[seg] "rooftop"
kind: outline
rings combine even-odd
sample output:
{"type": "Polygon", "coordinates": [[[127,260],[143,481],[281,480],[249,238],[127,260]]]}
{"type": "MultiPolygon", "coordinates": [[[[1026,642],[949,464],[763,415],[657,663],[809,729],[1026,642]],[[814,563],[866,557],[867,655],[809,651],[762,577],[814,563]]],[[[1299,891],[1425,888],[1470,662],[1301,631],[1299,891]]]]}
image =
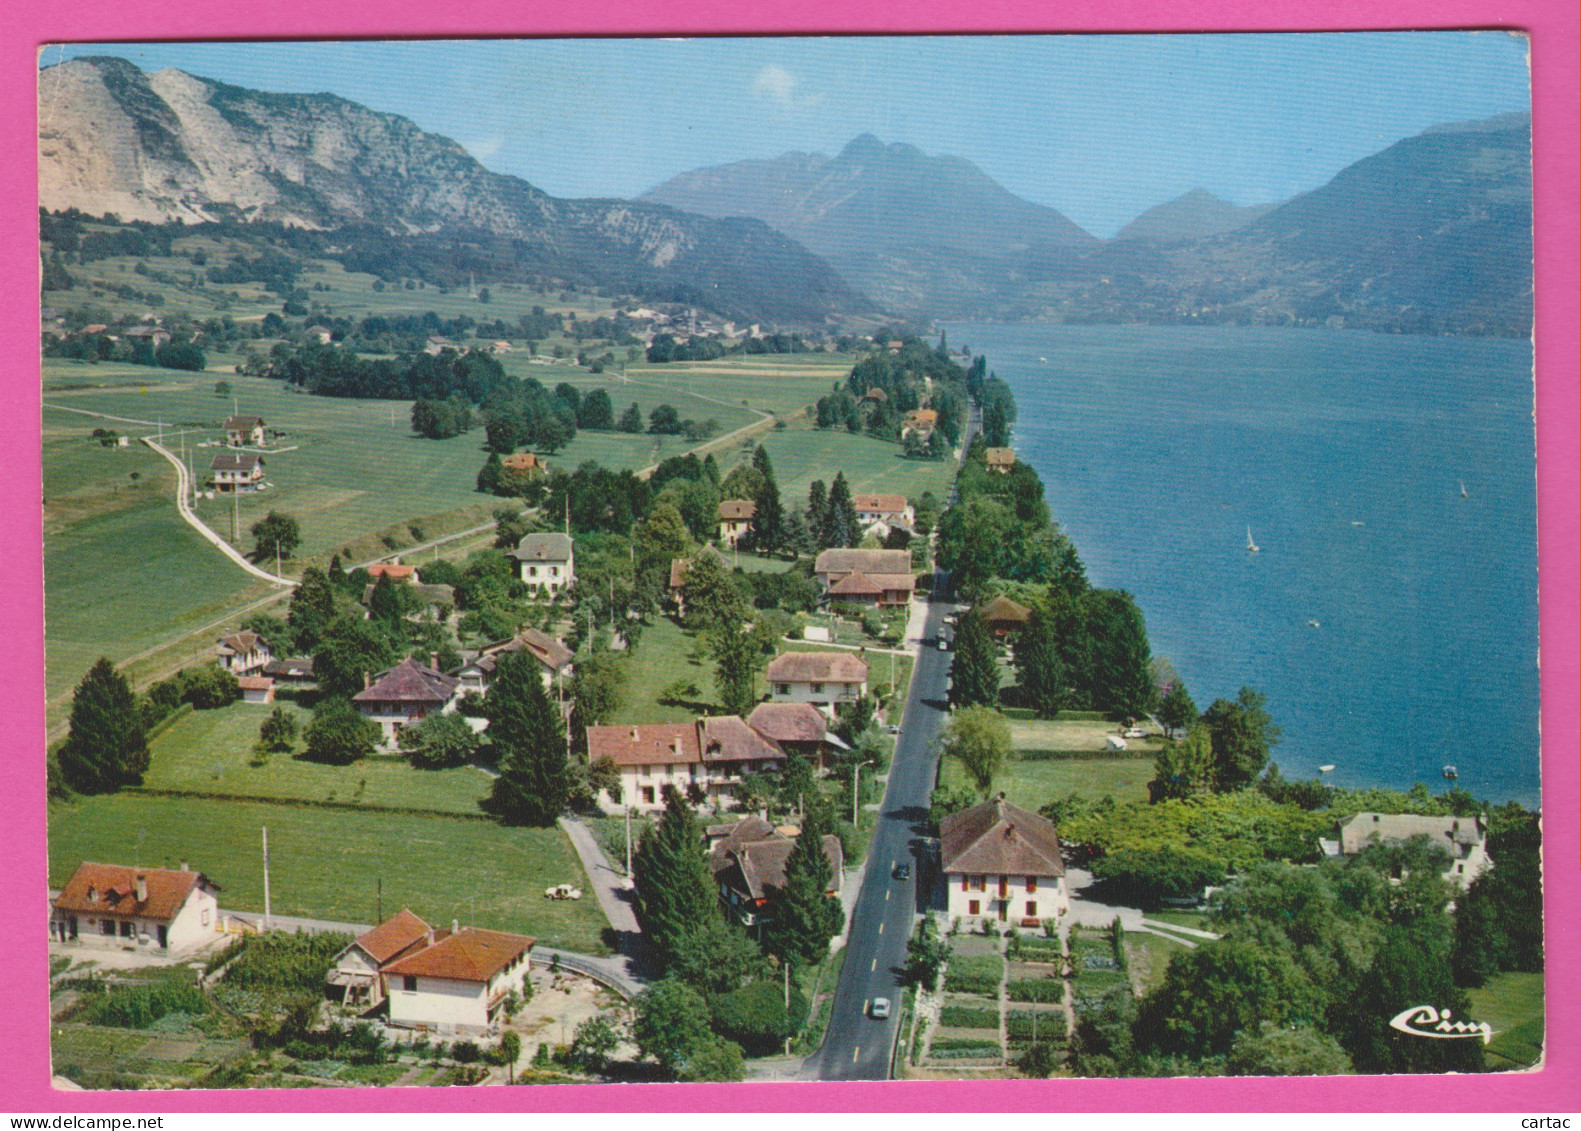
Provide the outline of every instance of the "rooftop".
{"type": "Polygon", "coordinates": [[[785,652],[774,658],[768,665],[766,675],[769,682],[818,682],[859,683],[867,681],[868,664],[857,656],[844,652],[785,652]]]}
{"type": "Polygon", "coordinates": [[[352,697],[354,702],[432,702],[443,703],[449,700],[458,683],[456,679],[410,659],[406,659],[381,674],[370,686],[352,697]]]}
{"type": "Polygon", "coordinates": [[[720,503],[718,509],[718,515],[721,521],[749,521],[755,516],[757,507],[755,500],[727,499],[720,503]]]}
{"type": "Polygon", "coordinates": [[[470,927],[466,927],[406,956],[400,958],[385,968],[384,973],[485,983],[518,958],[530,951],[536,942],[536,938],[470,927]]]}
{"type": "Polygon", "coordinates": [[[573,541],[569,535],[561,533],[532,533],[523,536],[512,556],[523,561],[569,561],[572,555],[573,541]]]}
{"type": "Polygon", "coordinates": [[[859,512],[865,511],[883,513],[898,514],[904,511],[908,505],[905,496],[897,494],[855,494],[852,498],[854,508],[859,512]]]}
{"type": "Polygon", "coordinates": [[[120,915],[167,922],[174,919],[186,902],[194,888],[218,890],[202,873],[196,871],[133,867],[85,862],[77,868],[53,902],[54,908],[69,913],[120,915]],[[136,883],[140,877],[146,883],[145,898],[138,900],[136,883]]]}
{"type": "Polygon", "coordinates": [[[851,549],[841,548],[824,550],[818,556],[815,563],[815,572],[822,574],[845,574],[853,572],[861,572],[871,576],[882,574],[912,574],[912,563],[910,551],[902,549],[851,549]]]}
{"type": "Polygon", "coordinates": [[[1040,876],[1063,876],[1065,868],[1056,827],[1044,817],[1010,804],[1001,795],[945,818],[941,827],[941,868],[945,873],[1012,874],[1040,876]]]}
{"type": "Polygon", "coordinates": [[[259,454],[248,452],[222,452],[214,456],[210,467],[211,471],[253,471],[266,462],[259,454]]]}

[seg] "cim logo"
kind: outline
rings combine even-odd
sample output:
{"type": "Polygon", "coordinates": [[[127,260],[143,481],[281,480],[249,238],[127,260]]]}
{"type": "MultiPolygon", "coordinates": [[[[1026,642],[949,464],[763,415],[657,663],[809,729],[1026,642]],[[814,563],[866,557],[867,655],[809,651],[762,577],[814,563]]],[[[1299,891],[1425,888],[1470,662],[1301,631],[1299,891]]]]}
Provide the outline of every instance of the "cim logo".
{"type": "Polygon", "coordinates": [[[1410,1035],[1435,1039],[1467,1039],[1480,1037],[1485,1045],[1492,1039],[1493,1031],[1488,1023],[1465,1022],[1452,1019],[1451,1011],[1446,1009],[1441,1012],[1432,1006],[1423,1005],[1408,1008],[1394,1017],[1389,1023],[1391,1028],[1410,1035]]]}

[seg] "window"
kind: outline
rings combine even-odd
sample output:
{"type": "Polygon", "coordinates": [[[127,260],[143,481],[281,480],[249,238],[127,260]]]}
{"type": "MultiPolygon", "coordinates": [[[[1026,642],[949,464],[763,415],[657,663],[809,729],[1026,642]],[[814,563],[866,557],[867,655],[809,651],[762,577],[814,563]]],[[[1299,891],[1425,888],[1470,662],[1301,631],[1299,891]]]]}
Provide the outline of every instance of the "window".
{"type": "Polygon", "coordinates": [[[777,683],[775,686],[776,694],[782,695],[786,695],[790,694],[790,688],[789,684],[783,683],[777,683]]]}
{"type": "Polygon", "coordinates": [[[811,686],[811,692],[814,694],[822,694],[824,689],[823,683],[819,682],[814,682],[811,686]]]}
{"type": "Polygon", "coordinates": [[[973,890],[981,892],[986,890],[986,876],[976,876],[972,878],[973,886],[973,890]]]}
{"type": "Polygon", "coordinates": [[[207,927],[210,922],[210,909],[204,908],[201,913],[201,925],[207,927]]]}
{"type": "Polygon", "coordinates": [[[1038,905],[1036,901],[1027,901],[1026,906],[1026,916],[1032,918],[1036,918],[1038,914],[1038,905]]]}
{"type": "Polygon", "coordinates": [[[961,890],[964,892],[969,891],[969,879],[964,874],[961,879],[961,890]]]}
{"type": "Polygon", "coordinates": [[[113,920],[107,919],[99,920],[99,930],[101,935],[106,936],[113,936],[115,933],[115,924],[113,920]]]}
{"type": "Polygon", "coordinates": [[[1028,894],[1036,893],[1038,889],[1038,884],[1037,877],[1029,875],[1026,879],[1026,890],[1028,894]]]}
{"type": "Polygon", "coordinates": [[[645,778],[650,776],[651,772],[651,765],[643,764],[639,771],[641,776],[645,778]]]}
{"type": "Polygon", "coordinates": [[[130,938],[134,936],[134,924],[130,921],[123,921],[120,925],[120,936],[123,938],[130,938]]]}
{"type": "Polygon", "coordinates": [[[403,975],[403,991],[413,993],[417,992],[418,986],[418,977],[411,975],[403,975]]]}
{"type": "Polygon", "coordinates": [[[971,899],[968,903],[968,915],[976,916],[980,914],[980,901],[971,899]]]}
{"type": "Polygon", "coordinates": [[[652,805],[655,800],[655,794],[654,787],[642,787],[640,791],[643,804],[652,805]]]}
{"type": "Polygon", "coordinates": [[[1002,876],[999,879],[999,895],[1000,899],[1007,899],[1009,894],[1008,877],[1002,876]]]}

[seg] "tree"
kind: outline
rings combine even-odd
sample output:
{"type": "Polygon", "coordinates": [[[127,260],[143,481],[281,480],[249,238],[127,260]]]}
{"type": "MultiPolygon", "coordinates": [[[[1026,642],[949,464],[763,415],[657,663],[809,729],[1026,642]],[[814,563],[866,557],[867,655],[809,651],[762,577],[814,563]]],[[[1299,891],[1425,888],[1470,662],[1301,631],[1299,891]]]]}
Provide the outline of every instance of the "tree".
{"type": "Polygon", "coordinates": [[[1267,764],[1271,747],[1277,743],[1281,732],[1266,709],[1266,697],[1249,687],[1242,687],[1235,701],[1217,699],[1201,717],[1210,734],[1214,761],[1214,785],[1220,791],[1242,789],[1255,780],[1267,764]]]}
{"type": "Polygon", "coordinates": [[[1186,727],[1198,717],[1197,709],[1183,681],[1177,679],[1159,705],[1158,718],[1172,738],[1175,731],[1186,727]]]}
{"type": "Polygon", "coordinates": [[[611,399],[607,391],[600,389],[594,389],[583,399],[578,414],[577,423],[580,428],[592,430],[612,430],[614,426],[614,417],[611,399]]]}
{"type": "Polygon", "coordinates": [[[1038,1041],[1028,1045],[1016,1061],[1016,1067],[1025,1076],[1036,1079],[1045,1078],[1051,1075],[1059,1063],[1059,1052],[1055,1045],[1047,1041],[1038,1041]]]}
{"type": "Polygon", "coordinates": [[[546,693],[537,661],[526,650],[499,654],[494,678],[485,696],[485,711],[489,721],[488,735],[498,757],[498,770],[486,808],[507,824],[546,827],[555,823],[567,803],[571,783],[563,727],[557,710],[546,693]]]}
{"type": "Polygon", "coordinates": [[[1214,780],[1214,762],[1211,738],[1206,727],[1199,723],[1194,723],[1182,740],[1165,745],[1155,756],[1155,775],[1148,788],[1151,801],[1156,802],[1168,799],[1189,797],[1212,789],[1214,780]]]}
{"type": "Polygon", "coordinates": [[[856,546],[859,536],[859,526],[849,488],[842,471],[837,473],[829,492],[822,516],[823,520],[819,528],[819,545],[824,548],[840,548],[856,546]]]}
{"type": "Polygon", "coordinates": [[[785,539],[784,517],[780,496],[769,455],[766,449],[760,445],[755,451],[752,460],[752,465],[761,475],[761,483],[753,497],[757,507],[752,522],[752,534],[754,547],[762,552],[775,553],[783,547],[785,539]]]}
{"type": "Polygon", "coordinates": [[[721,557],[716,552],[704,551],[695,555],[688,564],[685,576],[685,621],[687,626],[712,634],[718,626],[740,627],[749,616],[749,603],[721,557]]]}
{"type": "Polygon", "coordinates": [[[476,486],[479,492],[487,494],[497,494],[504,468],[498,451],[491,451],[484,465],[477,475],[476,486]]]}
{"type": "Polygon", "coordinates": [[[556,413],[545,413],[539,419],[534,435],[534,443],[538,449],[548,454],[553,454],[574,438],[574,428],[556,413]]]}
{"type": "Polygon", "coordinates": [[[1089,662],[1087,685],[1093,707],[1121,718],[1139,718],[1149,710],[1154,694],[1150,670],[1150,651],[1142,615],[1131,595],[1123,590],[1088,590],[1084,596],[1088,624],[1089,662]]]}
{"type": "Polygon", "coordinates": [[[813,802],[807,805],[799,834],[786,862],[784,886],[770,889],[768,895],[768,921],[764,928],[763,940],[766,948],[784,961],[812,964],[827,956],[830,942],[844,928],[844,909],[839,899],[827,894],[833,879],[833,870],[825,851],[824,837],[831,832],[831,823],[825,803],[813,802]]]}
{"type": "Polygon", "coordinates": [[[108,658],[102,658],[89,669],[75,689],[70,716],[70,730],[57,759],[66,784],[77,792],[93,794],[112,792],[124,786],[140,784],[150,761],[145,732],[138,720],[135,697],[126,678],[115,670],[108,658]]]}
{"type": "Polygon", "coordinates": [[[312,720],[306,729],[306,750],[304,756],[309,760],[331,765],[348,765],[372,754],[380,738],[380,727],[360,713],[347,699],[332,696],[321,700],[315,707],[312,720]]]}
{"type": "Polygon", "coordinates": [[[620,418],[617,427],[621,432],[634,434],[643,432],[643,418],[640,408],[636,402],[632,403],[620,418]]]}
{"type": "Polygon", "coordinates": [[[577,660],[570,690],[574,714],[574,724],[578,729],[607,722],[620,705],[627,677],[627,670],[622,654],[603,650],[577,660]]]}
{"type": "Polygon", "coordinates": [[[515,1065],[521,1054],[521,1039],[519,1034],[513,1030],[507,1029],[501,1034],[498,1050],[499,1060],[508,1068],[508,1080],[513,1081],[515,1065]]]}
{"type": "Polygon", "coordinates": [[[1488,851],[1496,866],[1478,877],[1456,902],[1452,963],[1457,984],[1468,987],[1482,986],[1491,975],[1503,971],[1537,972],[1543,970],[1540,830],[1536,815],[1521,811],[1495,815],[1488,834],[1488,851]]]}
{"type": "Polygon", "coordinates": [[[636,999],[632,1038],[644,1056],[652,1057],[667,1075],[677,1078],[694,1054],[715,1040],[708,1026],[709,1010],[701,994],[691,987],[673,979],[666,979],[653,984],[636,999]]]}
{"type": "Polygon", "coordinates": [[[679,510],[669,503],[661,502],[656,504],[635,530],[633,536],[633,550],[638,586],[656,600],[667,581],[669,568],[673,559],[684,554],[687,543],[687,526],[679,510]]]}
{"type": "Polygon", "coordinates": [[[1394,924],[1386,927],[1369,969],[1338,1002],[1338,1035],[1359,1072],[1372,1074],[1405,1073],[1475,1072],[1483,1069],[1483,1041],[1419,1039],[1391,1028],[1389,1021],[1407,1008],[1428,1004],[1456,1018],[1472,1020],[1469,996],[1452,981],[1447,942],[1431,924],[1408,925],[1394,924]]]}
{"type": "Polygon", "coordinates": [[[991,793],[994,780],[1011,756],[1013,749],[1008,723],[1003,715],[989,707],[973,706],[964,708],[955,713],[947,725],[941,744],[942,753],[960,763],[979,792],[985,798],[991,793]]]}
{"type": "Polygon", "coordinates": [[[232,391],[232,387],[227,381],[218,381],[214,388],[215,395],[224,398],[230,398],[232,391]]]}
{"type": "Polygon", "coordinates": [[[930,913],[924,916],[917,930],[907,942],[907,956],[903,971],[903,980],[908,984],[919,989],[932,990],[936,987],[938,977],[951,953],[950,943],[941,934],[936,917],[930,913]]]}
{"type": "Polygon", "coordinates": [[[827,499],[827,489],[825,483],[820,479],[813,480],[809,486],[808,499],[805,515],[805,523],[816,541],[820,538],[826,521],[827,499]]]}
{"type": "MultiPolygon", "coordinates": [[[[1060,646],[1060,618],[1050,606],[1051,599],[1034,601],[1026,627],[1019,633],[1015,650],[1015,661],[1023,701],[1042,718],[1053,718],[1066,704],[1069,694],[1070,678],[1060,646]]],[[[1067,605],[1069,600],[1059,596],[1067,605]]]]}
{"type": "Polygon", "coordinates": [[[694,1048],[678,1076],[681,1081],[697,1083],[734,1082],[744,1079],[744,1063],[740,1048],[729,1040],[713,1039],[694,1048]]]}
{"type": "Polygon", "coordinates": [[[1316,1076],[1349,1074],[1354,1071],[1350,1058],[1335,1038],[1326,1033],[1308,1026],[1281,1028],[1265,1022],[1258,1029],[1244,1031],[1235,1038],[1226,1066],[1228,1074],[1251,1076],[1316,1076]]]}
{"type": "Polygon", "coordinates": [[[404,594],[387,572],[381,574],[373,586],[368,602],[369,619],[383,623],[388,629],[398,625],[405,615],[406,607],[403,598],[404,594]]]}
{"type": "Polygon", "coordinates": [[[780,1050],[785,1041],[800,1031],[808,1015],[808,1001],[798,986],[792,985],[788,997],[779,980],[754,982],[711,998],[712,1028],[721,1036],[736,1043],[749,1055],[768,1055],[780,1050]]]}
{"type": "Polygon", "coordinates": [[[1093,877],[1111,884],[1116,899],[1150,908],[1167,899],[1197,896],[1206,886],[1223,884],[1226,878],[1225,864],[1215,855],[1195,848],[1163,845],[1155,847],[1119,849],[1108,853],[1092,862],[1093,877]]]}
{"type": "Polygon", "coordinates": [[[254,560],[259,561],[276,558],[289,559],[301,541],[299,526],[295,518],[271,510],[265,517],[252,525],[250,532],[255,541],[254,560]]]}
{"type": "Polygon", "coordinates": [[[295,717],[277,705],[260,726],[259,743],[265,749],[273,751],[288,751],[298,735],[298,725],[295,717]]]}
{"type": "Polygon", "coordinates": [[[316,650],[313,654],[315,679],[326,696],[348,698],[365,688],[367,680],[375,673],[391,666],[395,660],[395,654],[388,637],[371,622],[349,610],[333,618],[322,634],[316,650]]]}
{"type": "Polygon", "coordinates": [[[668,976],[676,978],[709,996],[729,993],[752,981],[772,976],[764,952],[739,928],[716,914],[707,924],[681,937],[667,971],[668,976]]]}
{"type": "Polygon", "coordinates": [[[715,684],[724,713],[745,717],[752,709],[757,700],[755,680],[758,649],[753,635],[743,630],[739,623],[718,621],[709,636],[708,648],[715,661],[715,684]]]}
{"type": "Polygon", "coordinates": [[[955,652],[950,671],[949,700],[952,706],[989,705],[998,701],[1000,675],[998,661],[998,650],[991,633],[980,611],[974,608],[960,617],[955,643],[955,652]]]}
{"type": "Polygon", "coordinates": [[[674,435],[680,433],[682,429],[682,423],[678,412],[673,406],[666,404],[660,404],[649,413],[648,433],[658,435],[674,435]]]}
{"type": "Polygon", "coordinates": [[[987,407],[983,415],[983,434],[986,445],[990,447],[1003,447],[1008,445],[1009,423],[1004,406],[999,400],[994,400],[987,407]]]}
{"type": "Polygon", "coordinates": [[[303,572],[299,583],[292,594],[287,620],[296,650],[310,654],[316,648],[324,631],[333,617],[335,610],[334,590],[328,576],[320,567],[310,565],[303,572]]]}
{"type": "Polygon", "coordinates": [[[208,665],[186,674],[183,698],[199,710],[212,710],[228,705],[242,698],[238,678],[232,673],[216,665],[208,665]]]}
{"type": "Polygon", "coordinates": [[[607,1016],[601,1015],[585,1019],[575,1029],[569,1055],[573,1064],[587,1071],[598,1072],[603,1070],[619,1046],[619,1034],[615,1026],[607,1016]]]}
{"type": "Polygon", "coordinates": [[[695,816],[677,790],[667,785],[664,796],[665,806],[662,817],[645,832],[634,856],[635,908],[657,965],[668,972],[692,934],[706,930],[719,921],[718,899],[695,816]]]}
{"type": "Polygon", "coordinates": [[[432,714],[421,720],[417,725],[404,727],[399,734],[399,746],[413,766],[420,769],[442,769],[465,765],[475,756],[479,743],[477,735],[460,712],[432,714]]]}

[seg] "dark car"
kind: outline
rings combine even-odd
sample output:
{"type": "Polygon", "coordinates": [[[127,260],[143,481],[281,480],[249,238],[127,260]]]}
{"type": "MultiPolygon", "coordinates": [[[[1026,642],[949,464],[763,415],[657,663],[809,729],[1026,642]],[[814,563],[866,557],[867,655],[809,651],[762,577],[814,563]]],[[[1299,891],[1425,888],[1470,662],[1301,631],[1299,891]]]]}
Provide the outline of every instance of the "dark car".
{"type": "Polygon", "coordinates": [[[912,874],[911,863],[903,862],[896,865],[893,872],[894,879],[902,881],[909,880],[912,874]]]}

